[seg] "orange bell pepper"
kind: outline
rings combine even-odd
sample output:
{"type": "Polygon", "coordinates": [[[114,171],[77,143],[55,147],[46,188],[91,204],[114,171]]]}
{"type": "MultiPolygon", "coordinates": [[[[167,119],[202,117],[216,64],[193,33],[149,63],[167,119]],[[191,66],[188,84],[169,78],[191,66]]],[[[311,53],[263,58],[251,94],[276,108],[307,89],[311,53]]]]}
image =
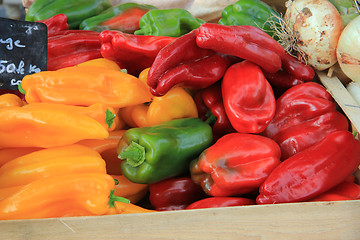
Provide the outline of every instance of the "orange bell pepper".
{"type": "Polygon", "coordinates": [[[28,147],[26,148],[10,148],[0,149],[0,167],[6,163],[16,158],[30,153],[36,151],[40,150],[41,148],[32,147],[28,147]]]}
{"type": "Polygon", "coordinates": [[[41,178],[46,178],[54,176],[72,173],[106,173],[105,161],[101,158],[100,154],[91,148],[76,144],[66,146],[50,148],[39,150],[17,158],[6,163],[0,168],[0,188],[24,185],[41,178]]]}
{"type": "Polygon", "coordinates": [[[115,181],[110,175],[102,173],[76,173],[56,176],[34,181],[22,187],[17,191],[4,199],[0,200],[0,220],[18,219],[47,218],[69,216],[100,215],[106,214],[110,211],[109,200],[109,196],[115,185],[115,181]]]}
{"type": "Polygon", "coordinates": [[[8,107],[6,108],[0,108],[0,148],[29,147],[53,147],[66,145],[74,143],[84,139],[104,139],[108,137],[109,133],[100,123],[93,119],[82,114],[68,111],[61,109],[14,107],[8,107]]]}
{"type": "Polygon", "coordinates": [[[101,103],[96,103],[89,106],[78,106],[68,105],[57,103],[51,103],[41,102],[39,103],[31,103],[24,106],[24,108],[32,108],[55,109],[62,109],[68,111],[82,114],[87,116],[97,121],[103,125],[108,131],[112,131],[118,129],[125,128],[125,122],[119,118],[119,116],[114,108],[107,106],[101,103]]]}
{"type": "MultiPolygon", "coordinates": [[[[150,103],[141,104],[125,107],[120,110],[121,116],[128,125],[132,127],[142,127],[151,126],[168,121],[175,119],[184,118],[198,118],[198,113],[197,108],[193,98],[184,88],[180,87],[176,87],[168,91],[165,95],[158,97],[153,97],[150,103]]],[[[149,67],[140,73],[139,78],[147,87],[146,83],[149,67]]]]}
{"type": "Polygon", "coordinates": [[[117,150],[117,146],[119,141],[126,130],[117,130],[109,133],[109,137],[103,140],[93,139],[86,139],[78,142],[78,144],[80,144],[89,147],[93,149],[99,153],[106,163],[106,165],[107,173],[113,175],[120,175],[121,173],[121,161],[118,157],[117,150]]]}
{"type": "Polygon", "coordinates": [[[0,95],[0,108],[7,107],[17,106],[19,107],[24,105],[24,103],[20,97],[15,94],[9,93],[4,94],[0,95]]]}
{"type": "Polygon", "coordinates": [[[136,203],[144,197],[148,191],[149,184],[142,184],[134,183],[129,180],[123,175],[112,175],[113,178],[117,180],[117,184],[115,185],[114,194],[114,195],[126,198],[126,199],[130,200],[131,203],[136,203]]]}
{"type": "Polygon", "coordinates": [[[25,98],[28,103],[39,102],[46,102],[61,103],[69,105],[74,105],[89,106],[95,103],[102,103],[110,107],[119,108],[131,105],[147,102],[151,100],[152,95],[143,83],[136,77],[118,70],[108,69],[100,66],[82,65],[72,67],[64,68],[54,71],[44,71],[25,76],[22,80],[21,88],[25,93],[25,98]]]}

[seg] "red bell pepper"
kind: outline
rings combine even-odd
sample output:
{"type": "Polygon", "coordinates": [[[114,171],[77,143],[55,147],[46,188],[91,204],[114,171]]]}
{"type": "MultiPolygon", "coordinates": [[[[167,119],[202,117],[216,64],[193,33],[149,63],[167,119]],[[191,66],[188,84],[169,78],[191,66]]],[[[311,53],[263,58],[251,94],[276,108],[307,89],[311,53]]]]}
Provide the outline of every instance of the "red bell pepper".
{"type": "Polygon", "coordinates": [[[244,59],[248,60],[257,64],[267,72],[274,73],[280,70],[282,66],[282,58],[285,54],[285,51],[282,46],[269,35],[263,31],[256,27],[246,25],[234,26],[223,25],[212,23],[204,23],[196,30],[196,42],[199,47],[213,50],[219,53],[235,56],[244,59]]]}
{"type": "Polygon", "coordinates": [[[214,140],[216,140],[224,135],[232,132],[236,132],[232,126],[226,114],[222,98],[221,83],[220,81],[208,87],[200,90],[195,94],[194,99],[197,107],[199,118],[203,120],[208,122],[212,127],[214,140]]]}
{"type": "Polygon", "coordinates": [[[67,23],[67,16],[64,14],[57,14],[50,18],[43,20],[37,21],[40,22],[41,22],[47,25],[48,36],[59,34],[63,31],[69,30],[69,26],[67,23]]]}
{"type": "Polygon", "coordinates": [[[231,133],[222,137],[214,144],[205,150],[199,157],[191,162],[190,168],[191,176],[194,182],[201,185],[204,191],[211,196],[235,196],[241,194],[249,193],[257,189],[266,179],[276,166],[280,165],[280,148],[273,140],[259,135],[238,133],[231,133]]]}
{"type": "Polygon", "coordinates": [[[327,191],[343,182],[356,170],[360,163],[360,141],[354,138],[351,132],[347,131],[336,131],[327,135],[323,140],[285,160],[273,170],[263,184],[259,187],[259,194],[256,200],[257,204],[267,204],[306,201],[315,197],[327,191]]]}
{"type": "Polygon", "coordinates": [[[155,183],[149,185],[149,190],[150,194],[149,196],[149,200],[152,206],[158,211],[181,210],[186,208],[190,204],[203,198],[208,197],[207,196],[200,186],[194,183],[190,177],[177,177],[168,179],[155,183]]]}
{"type": "Polygon", "coordinates": [[[196,44],[196,39],[195,30],[178,38],[159,51],[149,71],[147,82],[153,95],[158,96],[163,95],[169,91],[173,87],[179,85],[194,89],[206,88],[221,79],[228,66],[233,63],[234,58],[232,57],[219,54],[211,50],[199,48],[196,44]]]}
{"type": "Polygon", "coordinates": [[[211,198],[206,198],[195,202],[189,205],[186,209],[192,209],[213,208],[222,207],[239,206],[250,205],[254,205],[257,203],[253,200],[248,198],[238,197],[209,197],[211,198]]]}
{"type": "Polygon", "coordinates": [[[62,68],[74,66],[80,63],[94,59],[102,58],[100,50],[101,45],[98,32],[85,30],[65,30],[54,35],[48,36],[48,44],[47,67],[47,71],[54,71],[62,68]]]}
{"type": "Polygon", "coordinates": [[[271,138],[279,144],[282,152],[282,160],[286,159],[291,156],[307,148],[320,141],[331,132],[339,130],[348,130],[348,121],[345,116],[336,110],[336,105],[333,99],[323,86],[314,82],[308,82],[293,87],[289,89],[276,100],[276,111],[274,117],[264,131],[263,135],[271,138]]]}
{"type": "Polygon", "coordinates": [[[265,129],[275,114],[275,108],[276,102],[272,88],[266,79],[260,67],[249,61],[245,60],[229,67],[224,76],[222,82],[222,92],[224,105],[226,113],[232,125],[238,132],[247,133],[259,133],[265,130],[265,129]]]}
{"type": "Polygon", "coordinates": [[[101,55],[105,58],[118,62],[127,69],[128,73],[135,75],[137,75],[144,69],[149,67],[153,64],[154,60],[157,55],[159,51],[175,39],[174,37],[160,36],[136,35],[124,33],[120,31],[110,30],[105,30],[101,32],[99,37],[101,42],[101,55]]]}

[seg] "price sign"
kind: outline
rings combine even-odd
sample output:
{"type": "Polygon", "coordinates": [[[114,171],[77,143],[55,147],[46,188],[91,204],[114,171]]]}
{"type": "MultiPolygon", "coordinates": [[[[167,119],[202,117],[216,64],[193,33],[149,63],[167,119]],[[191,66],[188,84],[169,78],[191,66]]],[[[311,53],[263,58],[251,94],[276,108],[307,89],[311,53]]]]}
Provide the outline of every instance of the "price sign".
{"type": "Polygon", "coordinates": [[[47,26],[43,23],[35,22],[21,21],[4,18],[0,18],[0,89],[5,89],[16,90],[23,77],[38,72],[46,70],[47,60],[47,26]]]}

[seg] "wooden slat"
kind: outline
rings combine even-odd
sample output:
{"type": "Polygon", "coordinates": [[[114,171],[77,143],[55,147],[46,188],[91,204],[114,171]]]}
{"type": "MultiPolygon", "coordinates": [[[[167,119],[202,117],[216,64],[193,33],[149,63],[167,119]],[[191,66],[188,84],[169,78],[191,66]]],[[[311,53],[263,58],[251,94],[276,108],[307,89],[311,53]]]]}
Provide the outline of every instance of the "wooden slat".
{"type": "Polygon", "coordinates": [[[112,239],[187,239],[216,239],[279,240],[284,239],[288,240],[307,239],[315,240],[320,239],[333,240],[360,240],[360,200],[354,201],[300,203],[254,206],[232,207],[213,209],[188,210],[154,213],[149,213],[92,217],[80,217],[53,219],[23,220],[11,221],[0,221],[0,239],[21,240],[19,239],[37,240],[50,239],[54,240],[67,239],[87,240],[112,239]]]}
{"type": "Polygon", "coordinates": [[[334,75],[332,77],[328,77],[325,72],[317,72],[317,74],[322,84],[326,87],[337,103],[341,108],[357,130],[360,131],[360,107],[353,98],[339,79],[334,75]]]}

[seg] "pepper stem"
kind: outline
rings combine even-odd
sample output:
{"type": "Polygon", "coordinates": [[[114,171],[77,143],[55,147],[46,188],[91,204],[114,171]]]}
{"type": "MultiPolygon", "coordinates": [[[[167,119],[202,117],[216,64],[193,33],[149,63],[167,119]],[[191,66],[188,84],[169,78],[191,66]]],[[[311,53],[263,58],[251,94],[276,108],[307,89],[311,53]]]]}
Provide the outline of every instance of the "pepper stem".
{"type": "Polygon", "coordinates": [[[110,207],[115,207],[115,202],[118,201],[116,202],[121,202],[129,204],[130,202],[130,200],[122,197],[116,196],[114,194],[114,189],[110,191],[110,194],[108,203],[110,207]]]}
{"type": "Polygon", "coordinates": [[[216,123],[217,119],[217,118],[210,110],[206,113],[205,117],[206,115],[206,118],[205,123],[210,124],[208,125],[212,126],[216,123]]]}
{"type": "Polygon", "coordinates": [[[26,91],[22,88],[21,83],[18,85],[18,88],[19,92],[25,95],[26,93],[26,91]]]}
{"type": "Polygon", "coordinates": [[[133,141],[132,141],[130,145],[121,152],[118,156],[121,159],[126,159],[127,163],[133,167],[136,167],[142,164],[145,160],[145,148],[139,144],[133,141]]]}
{"type": "Polygon", "coordinates": [[[113,113],[108,109],[106,109],[105,115],[106,113],[106,117],[105,121],[109,128],[111,128],[112,125],[116,116],[117,115],[113,113]]]}

